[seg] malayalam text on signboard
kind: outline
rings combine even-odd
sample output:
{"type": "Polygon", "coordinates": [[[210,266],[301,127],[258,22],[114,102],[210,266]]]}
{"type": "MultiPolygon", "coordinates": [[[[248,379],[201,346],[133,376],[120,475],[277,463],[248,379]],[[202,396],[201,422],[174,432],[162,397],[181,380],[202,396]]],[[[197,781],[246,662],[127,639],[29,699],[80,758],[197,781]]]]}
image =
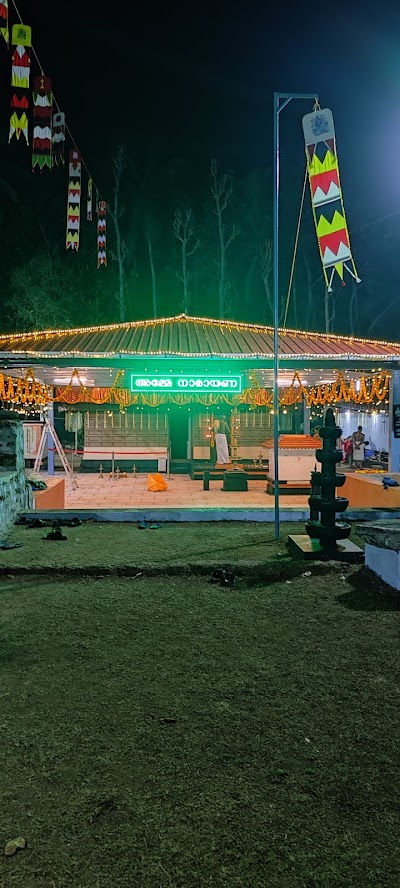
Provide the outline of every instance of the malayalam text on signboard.
{"type": "Polygon", "coordinates": [[[156,391],[160,392],[203,393],[240,393],[242,390],[242,379],[240,375],[232,376],[199,376],[195,375],[189,376],[184,374],[152,375],[135,375],[131,374],[131,392],[145,392],[156,391]]]}

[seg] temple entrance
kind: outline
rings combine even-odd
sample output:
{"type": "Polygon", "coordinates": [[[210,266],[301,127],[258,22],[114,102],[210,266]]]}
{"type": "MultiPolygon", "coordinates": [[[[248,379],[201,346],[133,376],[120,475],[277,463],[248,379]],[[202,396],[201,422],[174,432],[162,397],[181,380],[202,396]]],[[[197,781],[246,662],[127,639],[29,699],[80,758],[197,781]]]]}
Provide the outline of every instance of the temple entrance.
{"type": "Polygon", "coordinates": [[[184,409],[175,408],[170,410],[169,417],[169,427],[170,453],[171,461],[183,461],[188,459],[189,433],[190,435],[189,424],[190,414],[184,409]]]}

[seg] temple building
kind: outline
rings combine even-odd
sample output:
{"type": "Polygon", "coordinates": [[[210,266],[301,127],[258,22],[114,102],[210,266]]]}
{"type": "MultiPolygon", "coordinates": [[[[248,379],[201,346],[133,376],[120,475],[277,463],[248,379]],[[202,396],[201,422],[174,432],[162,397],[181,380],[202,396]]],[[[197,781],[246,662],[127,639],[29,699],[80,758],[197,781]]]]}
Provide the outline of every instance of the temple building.
{"type": "MultiPolygon", "coordinates": [[[[231,427],[231,459],[250,465],[266,463],[273,424],[273,330],[263,325],[182,316],[78,329],[42,331],[0,336],[0,363],[3,405],[31,414],[22,418],[29,423],[39,418],[35,413],[45,401],[61,440],[74,442],[81,453],[81,471],[98,471],[101,464],[106,471],[112,459],[120,467],[136,465],[139,471],[182,472],[194,476],[195,468],[213,461],[213,424],[217,416],[224,416],[231,427]],[[34,387],[42,395],[35,400],[32,393],[34,387]]],[[[400,403],[400,344],[301,331],[281,330],[279,337],[279,431],[285,435],[312,435],[328,405],[333,407],[345,437],[362,425],[372,454],[389,461],[389,469],[399,470],[400,430],[395,424],[396,405],[400,403]]]]}

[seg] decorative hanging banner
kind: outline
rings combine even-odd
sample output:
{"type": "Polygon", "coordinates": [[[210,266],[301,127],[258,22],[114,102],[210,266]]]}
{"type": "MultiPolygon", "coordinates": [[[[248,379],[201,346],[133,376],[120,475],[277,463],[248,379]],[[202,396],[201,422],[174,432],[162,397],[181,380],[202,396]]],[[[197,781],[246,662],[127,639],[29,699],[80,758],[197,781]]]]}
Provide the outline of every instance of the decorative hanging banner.
{"type": "Polygon", "coordinates": [[[53,98],[51,80],[43,75],[34,78],[33,105],[33,136],[32,169],[34,170],[37,165],[42,172],[44,167],[52,168],[52,114],[53,98]]]}
{"type": "Polygon", "coordinates": [[[106,241],[106,202],[101,199],[98,203],[98,236],[97,240],[98,246],[98,257],[97,268],[101,265],[107,266],[106,241]]]}
{"type": "Polygon", "coordinates": [[[67,213],[66,249],[78,251],[79,247],[80,217],[81,185],[81,159],[80,152],[74,149],[69,152],[69,179],[68,190],[67,213]]]}
{"type": "Polygon", "coordinates": [[[8,47],[9,44],[9,35],[8,12],[8,0],[0,0],[0,33],[4,38],[8,47]]]}
{"type": "Polygon", "coordinates": [[[341,188],[333,116],[330,109],[321,109],[317,104],[313,111],[303,117],[303,128],[312,207],[323,271],[328,292],[332,292],[332,281],[336,270],[345,287],[344,276],[345,269],[357,283],[361,282],[352,256],[341,188]]]}
{"type": "Polygon", "coordinates": [[[64,153],[65,149],[65,116],[64,112],[59,111],[52,116],[52,157],[53,165],[57,166],[61,163],[64,167],[65,161],[64,153]]]}
{"type": "Polygon", "coordinates": [[[12,92],[11,105],[12,112],[10,117],[9,142],[14,134],[18,140],[22,132],[29,145],[28,124],[28,118],[27,113],[29,106],[30,57],[31,39],[31,28],[22,24],[12,26],[12,44],[15,48],[12,54],[12,71],[11,84],[13,88],[12,92]]]}
{"type": "Polygon", "coordinates": [[[87,188],[87,221],[92,221],[93,217],[92,207],[93,199],[93,182],[91,178],[89,178],[87,188]]]}

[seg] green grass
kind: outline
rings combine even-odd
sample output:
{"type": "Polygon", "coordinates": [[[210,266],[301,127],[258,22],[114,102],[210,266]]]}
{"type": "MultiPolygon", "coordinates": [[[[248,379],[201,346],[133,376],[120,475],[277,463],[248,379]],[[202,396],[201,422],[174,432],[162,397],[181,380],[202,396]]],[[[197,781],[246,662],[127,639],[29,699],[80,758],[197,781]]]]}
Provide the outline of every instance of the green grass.
{"type": "MultiPolygon", "coordinates": [[[[165,523],[157,530],[138,530],[137,524],[119,523],[88,523],[76,528],[66,528],[62,531],[67,537],[67,541],[49,542],[42,539],[50,529],[28,529],[24,527],[14,527],[9,539],[22,543],[22,547],[14,550],[0,551],[0,569],[16,567],[36,568],[78,568],[99,567],[118,568],[155,565],[166,568],[176,565],[184,566],[223,563],[227,565],[260,565],[270,560],[287,557],[286,540],[289,533],[304,533],[304,524],[293,524],[285,523],[281,525],[281,540],[276,543],[273,524],[241,522],[189,523],[165,523]]],[[[354,531],[351,540],[364,547],[354,531]]]]}
{"type": "MultiPolygon", "coordinates": [[[[73,579],[27,577],[0,580],[0,770],[1,776],[0,843],[23,834],[29,845],[12,858],[0,857],[0,886],[24,888],[254,888],[392,888],[400,883],[398,837],[400,784],[398,736],[399,704],[399,613],[397,601],[379,595],[379,586],[360,568],[336,568],[326,575],[267,585],[243,577],[231,591],[210,585],[201,577],[73,579]],[[91,820],[96,805],[111,797],[116,809],[91,820]]],[[[161,546],[167,534],[154,532],[154,546],[161,546]]],[[[135,541],[140,532],[125,527],[135,541]]]]}

